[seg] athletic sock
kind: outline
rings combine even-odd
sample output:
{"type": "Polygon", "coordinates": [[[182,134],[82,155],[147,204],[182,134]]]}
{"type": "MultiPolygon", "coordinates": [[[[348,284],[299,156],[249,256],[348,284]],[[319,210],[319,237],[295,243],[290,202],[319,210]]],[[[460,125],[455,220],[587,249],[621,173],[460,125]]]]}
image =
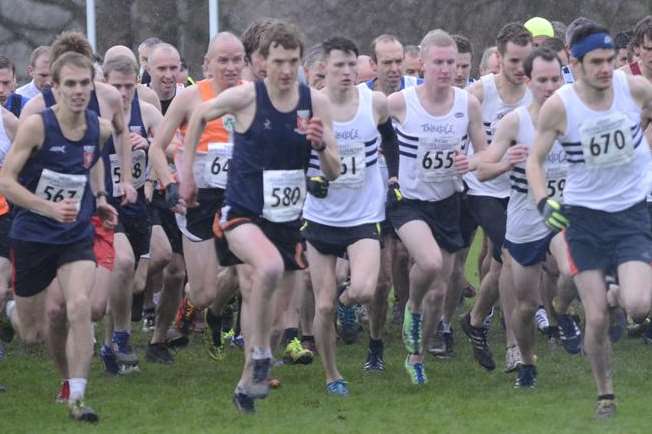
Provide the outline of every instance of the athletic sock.
{"type": "Polygon", "coordinates": [[[126,351],[126,347],[128,343],[129,337],[129,332],[125,330],[114,330],[112,336],[112,343],[116,344],[118,348],[118,351],[126,351]]]}
{"type": "Polygon", "coordinates": [[[69,401],[74,402],[78,400],[83,400],[85,392],[86,385],[88,380],[84,378],[69,378],[68,381],[70,389],[70,394],[69,401]]]}
{"type": "Polygon", "coordinates": [[[450,333],[451,331],[451,325],[449,321],[441,319],[441,329],[442,333],[450,333]]]}
{"type": "Polygon", "coordinates": [[[252,350],[252,359],[257,360],[263,359],[267,359],[267,358],[271,359],[272,357],[271,349],[265,349],[261,347],[254,347],[252,350]]]}
{"type": "Polygon", "coordinates": [[[605,400],[615,400],[615,395],[613,394],[602,394],[604,395],[599,395],[597,398],[598,401],[605,400]]]}
{"type": "Polygon", "coordinates": [[[381,339],[376,339],[370,338],[369,341],[369,348],[372,352],[377,353],[380,349],[382,352],[383,346],[383,340],[381,339]]]}
{"type": "Polygon", "coordinates": [[[222,315],[216,315],[212,312],[211,308],[207,308],[206,321],[209,326],[211,330],[215,330],[219,331],[217,336],[219,343],[218,347],[222,345],[221,335],[222,325],[222,315]]]}
{"type": "Polygon", "coordinates": [[[286,345],[292,341],[293,339],[298,338],[298,329],[296,328],[288,328],[284,330],[283,340],[282,338],[283,345],[286,345]]]}

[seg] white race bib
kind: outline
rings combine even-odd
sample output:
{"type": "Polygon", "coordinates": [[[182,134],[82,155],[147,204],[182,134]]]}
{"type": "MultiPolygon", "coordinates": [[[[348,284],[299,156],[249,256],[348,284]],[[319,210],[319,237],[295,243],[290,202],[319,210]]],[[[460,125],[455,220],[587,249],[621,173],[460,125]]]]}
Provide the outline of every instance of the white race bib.
{"type": "Polygon", "coordinates": [[[456,151],[457,140],[454,137],[423,137],[419,138],[417,157],[417,170],[419,179],[424,182],[430,183],[443,181],[453,179],[457,177],[457,173],[454,167],[454,158],[456,151]]]}
{"type": "Polygon", "coordinates": [[[225,189],[233,150],[233,143],[209,143],[202,175],[205,186],[202,188],[218,188],[225,189]]]}
{"type": "Polygon", "coordinates": [[[58,202],[67,199],[72,199],[78,202],[81,202],[84,192],[87,180],[86,175],[76,175],[59,173],[48,169],[43,169],[35,192],[37,196],[49,201],[58,202]]]}
{"type": "Polygon", "coordinates": [[[341,162],[341,172],[339,176],[331,185],[337,187],[359,188],[363,186],[365,179],[366,164],[365,145],[361,141],[360,143],[350,143],[340,146],[339,150],[341,162]]]}
{"type": "Polygon", "coordinates": [[[265,170],[263,173],[263,194],[264,200],[263,217],[272,222],[282,223],[297,220],[301,214],[306,193],[305,174],[303,170],[265,170]]]}
{"type": "MultiPolygon", "coordinates": [[[[132,152],[132,182],[135,189],[139,189],[145,184],[147,177],[147,157],[145,151],[141,149],[139,149],[132,152]]],[[[112,183],[113,197],[121,197],[123,194],[120,184],[121,176],[121,171],[120,158],[118,154],[110,154],[109,157],[112,183]]]]}
{"type": "Polygon", "coordinates": [[[633,139],[627,116],[620,113],[614,113],[601,118],[585,120],[580,127],[580,137],[585,161],[588,167],[598,168],[618,166],[626,164],[632,160],[634,152],[633,139]]]}

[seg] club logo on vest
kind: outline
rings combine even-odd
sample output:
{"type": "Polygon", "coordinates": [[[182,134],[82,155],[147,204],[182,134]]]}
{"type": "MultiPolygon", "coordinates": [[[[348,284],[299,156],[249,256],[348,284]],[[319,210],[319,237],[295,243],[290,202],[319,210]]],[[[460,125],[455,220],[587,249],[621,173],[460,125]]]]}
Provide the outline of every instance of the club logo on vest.
{"type": "Polygon", "coordinates": [[[64,145],[58,145],[54,146],[51,146],[49,149],[50,152],[61,153],[63,153],[62,154],[66,152],[66,146],[64,145]]]}
{"type": "Polygon", "coordinates": [[[298,133],[303,135],[307,134],[307,130],[309,121],[309,114],[310,116],[309,110],[297,110],[297,125],[294,131],[298,133]]]}
{"type": "Polygon", "coordinates": [[[89,169],[93,163],[93,159],[95,152],[95,146],[93,145],[87,145],[83,146],[83,166],[87,169],[89,169]]]}

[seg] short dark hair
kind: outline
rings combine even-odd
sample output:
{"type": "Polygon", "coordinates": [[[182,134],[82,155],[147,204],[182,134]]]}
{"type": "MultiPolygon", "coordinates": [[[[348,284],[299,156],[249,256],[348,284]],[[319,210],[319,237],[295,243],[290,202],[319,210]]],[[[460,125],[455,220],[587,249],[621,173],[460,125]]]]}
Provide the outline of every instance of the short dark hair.
{"type": "Polygon", "coordinates": [[[9,69],[15,77],[15,65],[8,57],[0,55],[0,69],[9,69]]]}
{"type": "Polygon", "coordinates": [[[356,57],[359,55],[359,51],[355,43],[350,39],[338,36],[335,36],[325,40],[322,44],[323,51],[325,56],[328,57],[330,53],[334,50],[338,50],[342,51],[346,53],[353,53],[356,57]]]}
{"type": "Polygon", "coordinates": [[[85,35],[79,32],[66,31],[58,35],[53,42],[50,48],[50,63],[51,65],[62,55],[67,52],[75,52],[87,57],[90,60],[93,56],[93,50],[85,35]]]}
{"type": "Polygon", "coordinates": [[[243,44],[245,51],[245,57],[247,61],[251,61],[251,56],[260,46],[263,36],[274,24],[278,22],[277,20],[269,18],[262,18],[255,21],[248,26],[242,34],[240,38],[243,44]]]}
{"type": "Polygon", "coordinates": [[[468,53],[472,53],[472,45],[469,39],[466,37],[462,35],[458,34],[453,34],[452,37],[457,45],[457,49],[458,53],[463,54],[468,53]]]}
{"type": "MultiPolygon", "coordinates": [[[[593,34],[600,33],[605,33],[610,34],[607,28],[596,23],[587,23],[575,29],[571,37],[570,42],[570,48],[576,43],[593,34]]],[[[576,60],[582,61],[584,56],[576,60]]]]}
{"type": "Polygon", "coordinates": [[[648,15],[642,19],[635,25],[634,30],[634,34],[633,38],[635,46],[641,46],[644,41],[644,37],[647,36],[649,40],[652,40],[652,16],[648,15]]]}
{"type": "Polygon", "coordinates": [[[60,76],[61,70],[64,66],[71,65],[80,68],[88,69],[92,80],[94,77],[95,70],[89,56],[73,51],[68,51],[57,57],[55,61],[51,65],[52,78],[53,82],[59,84],[60,82],[60,76]]]}
{"type": "Polygon", "coordinates": [[[548,62],[556,60],[558,63],[561,71],[561,61],[556,52],[548,48],[544,47],[538,47],[531,52],[525,59],[523,64],[524,72],[527,77],[531,79],[533,77],[531,76],[534,62],[538,57],[548,62]]]}
{"type": "Polygon", "coordinates": [[[526,46],[532,43],[532,35],[522,23],[513,22],[505,25],[499,32],[497,36],[496,45],[498,50],[501,55],[505,55],[507,44],[510,42],[519,46],[526,46]]]}
{"type": "Polygon", "coordinates": [[[382,34],[372,40],[370,47],[370,56],[374,63],[377,63],[376,44],[383,42],[397,42],[402,45],[400,41],[397,36],[390,34],[382,34]]]}
{"type": "Polygon", "coordinates": [[[304,46],[302,34],[299,29],[292,23],[277,21],[271,25],[267,31],[263,35],[260,44],[259,49],[260,55],[267,59],[271,47],[280,46],[285,49],[299,49],[301,58],[303,56],[304,46]]]}
{"type": "Polygon", "coordinates": [[[632,39],[632,36],[633,32],[631,31],[623,31],[625,32],[620,32],[615,35],[614,38],[614,43],[615,47],[617,50],[622,49],[627,49],[629,44],[632,39]]]}
{"type": "Polygon", "coordinates": [[[565,48],[564,44],[562,40],[555,37],[556,38],[548,38],[546,39],[542,42],[541,47],[550,49],[552,51],[556,53],[560,52],[561,51],[565,48]]]}

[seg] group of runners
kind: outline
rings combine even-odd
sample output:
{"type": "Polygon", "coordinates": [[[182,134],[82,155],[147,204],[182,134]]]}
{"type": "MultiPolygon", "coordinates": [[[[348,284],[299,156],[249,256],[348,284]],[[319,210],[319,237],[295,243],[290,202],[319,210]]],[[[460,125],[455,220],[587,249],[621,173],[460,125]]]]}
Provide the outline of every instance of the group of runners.
{"type": "MultiPolygon", "coordinates": [[[[223,359],[226,329],[235,328],[231,341],[244,347],[244,366],[232,399],[237,410],[249,414],[278,382],[271,374],[276,358],[307,365],[317,352],[323,364],[326,394],[347,397],[350,387],[336,366],[336,341],[357,342],[362,319],[368,322],[368,353],[362,369],[380,373],[385,369],[383,337],[393,288],[394,319],[402,325],[406,374],[415,386],[427,383],[426,352],[443,359],[454,356],[454,325],[459,323],[479,364],[489,372],[497,367],[487,339],[495,305],[500,307],[505,329],[505,372],[516,372],[515,388],[534,388],[538,379],[534,347],[537,328],[572,354],[585,353],[590,363],[597,390],[596,418],[614,416],[616,404],[611,374],[611,343],[621,337],[627,323],[645,324],[652,305],[652,165],[647,134],[652,111],[652,15],[615,39],[599,24],[582,17],[565,26],[538,17],[504,26],[481,58],[479,80],[470,80],[473,50],[468,38],[439,29],[428,32],[417,46],[404,45],[395,35],[383,34],[374,39],[367,56],[349,39],[337,35],[307,49],[296,25],[268,18],[252,23],[240,37],[225,31],[209,41],[200,82],[187,81],[178,49],[153,37],[139,45],[137,57],[127,46],[110,47],[100,64],[82,33],[64,32],[49,46],[35,49],[28,68],[33,81],[15,91],[15,66],[0,55],[0,89],[3,106],[0,127],[0,339],[10,341],[15,331],[26,344],[46,343],[61,379],[56,401],[66,403],[74,420],[97,422],[100,416],[83,402],[94,345],[94,323],[103,319],[104,332],[99,353],[108,374],[121,375],[138,369],[139,358],[130,343],[132,324],[139,320],[152,335],[144,356],[151,363],[175,363],[170,348],[187,344],[197,314],[203,311],[207,352],[215,360],[223,359]],[[478,269],[482,281],[476,291],[463,279],[466,258],[478,227],[487,236],[478,269]],[[463,297],[476,297],[471,309],[457,321],[456,311],[463,297]],[[583,306],[584,331],[569,306],[576,299],[583,306]]],[[[652,326],[643,338],[652,342],[652,326]]]]}

